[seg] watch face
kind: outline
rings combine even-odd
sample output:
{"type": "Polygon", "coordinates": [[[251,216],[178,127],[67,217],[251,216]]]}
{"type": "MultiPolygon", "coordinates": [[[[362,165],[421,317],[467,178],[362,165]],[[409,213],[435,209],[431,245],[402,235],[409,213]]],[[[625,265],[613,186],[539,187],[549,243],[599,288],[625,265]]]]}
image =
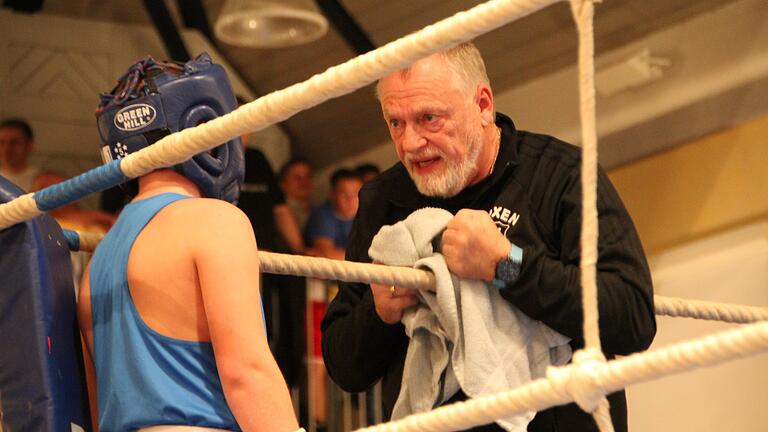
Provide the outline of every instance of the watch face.
{"type": "Polygon", "coordinates": [[[508,258],[498,263],[496,270],[496,279],[502,281],[506,284],[510,284],[516,281],[519,275],[520,271],[520,264],[508,258]]]}
{"type": "Polygon", "coordinates": [[[521,269],[523,257],[523,250],[519,247],[513,244],[507,257],[498,263],[495,270],[495,277],[492,284],[500,289],[512,284],[518,279],[521,269]]]}

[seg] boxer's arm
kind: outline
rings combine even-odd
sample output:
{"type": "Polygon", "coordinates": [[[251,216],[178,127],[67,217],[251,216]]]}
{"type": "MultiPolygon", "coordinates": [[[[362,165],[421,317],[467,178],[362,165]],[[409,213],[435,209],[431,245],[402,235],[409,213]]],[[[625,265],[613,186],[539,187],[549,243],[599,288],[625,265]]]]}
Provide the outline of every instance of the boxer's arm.
{"type": "Polygon", "coordinates": [[[240,426],[247,431],[295,431],[298,427],[286,384],[268,346],[259,292],[259,267],[256,243],[249,219],[238,209],[222,201],[204,200],[201,204],[205,218],[189,218],[190,232],[197,233],[193,248],[210,335],[225,396],[240,426]],[[200,228],[200,220],[211,222],[200,228]]]}

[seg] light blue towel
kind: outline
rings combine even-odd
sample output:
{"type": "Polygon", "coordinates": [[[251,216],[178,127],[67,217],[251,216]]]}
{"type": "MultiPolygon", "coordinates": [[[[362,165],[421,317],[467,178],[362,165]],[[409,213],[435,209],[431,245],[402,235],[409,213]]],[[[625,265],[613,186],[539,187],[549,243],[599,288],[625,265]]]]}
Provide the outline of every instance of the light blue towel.
{"type": "MultiPolygon", "coordinates": [[[[496,288],[482,281],[463,279],[451,275],[441,254],[433,250],[432,239],[441,233],[453,215],[443,209],[425,208],[416,211],[403,221],[390,226],[384,226],[375,237],[369,250],[371,258],[384,264],[406,266],[428,269],[436,275],[436,289],[419,291],[420,304],[405,311],[402,321],[411,340],[408,347],[400,393],[393,410],[392,419],[396,420],[414,413],[429,411],[454,395],[460,387],[470,398],[493,394],[513,389],[534,379],[544,377],[548,366],[565,364],[570,359],[571,351],[567,338],[538,321],[534,321],[501,297],[496,288]]],[[[529,412],[498,420],[497,423],[507,431],[525,431],[536,412],[529,412]]]]}

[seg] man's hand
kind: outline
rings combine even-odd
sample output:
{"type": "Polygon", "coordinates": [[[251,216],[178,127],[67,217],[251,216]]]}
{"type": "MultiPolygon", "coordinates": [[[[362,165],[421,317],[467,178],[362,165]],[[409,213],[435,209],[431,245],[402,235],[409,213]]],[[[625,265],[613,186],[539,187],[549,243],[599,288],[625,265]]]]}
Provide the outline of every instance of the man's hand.
{"type": "Polygon", "coordinates": [[[376,311],[382,321],[388,324],[395,324],[401,320],[404,310],[418,303],[417,290],[383,285],[371,284],[371,288],[376,311]]]}
{"type": "Polygon", "coordinates": [[[492,281],[495,275],[495,270],[497,263],[506,257],[510,250],[511,244],[499,230],[486,211],[462,209],[449,221],[442,237],[442,252],[449,270],[454,274],[462,278],[477,279],[492,281]]]}

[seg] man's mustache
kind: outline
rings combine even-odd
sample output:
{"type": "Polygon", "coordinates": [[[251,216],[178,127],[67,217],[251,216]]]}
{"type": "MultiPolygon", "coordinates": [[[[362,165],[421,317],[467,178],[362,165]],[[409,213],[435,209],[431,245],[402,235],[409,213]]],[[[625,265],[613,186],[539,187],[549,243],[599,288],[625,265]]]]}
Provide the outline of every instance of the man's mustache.
{"type": "Polygon", "coordinates": [[[407,163],[413,163],[420,160],[433,159],[437,157],[445,159],[444,153],[437,149],[425,149],[415,153],[406,153],[405,158],[407,163]]]}

